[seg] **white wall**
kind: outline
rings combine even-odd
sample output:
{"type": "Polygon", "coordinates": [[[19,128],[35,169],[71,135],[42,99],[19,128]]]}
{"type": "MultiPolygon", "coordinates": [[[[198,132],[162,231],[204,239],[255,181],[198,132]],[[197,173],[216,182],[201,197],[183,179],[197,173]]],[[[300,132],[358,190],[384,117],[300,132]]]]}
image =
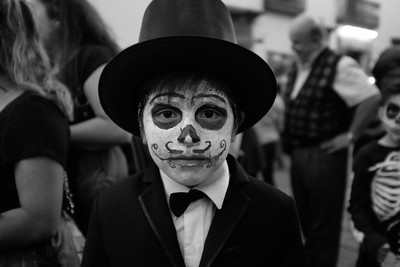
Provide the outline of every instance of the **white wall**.
{"type": "Polygon", "coordinates": [[[306,0],[306,12],[311,14],[319,18],[323,21],[325,25],[329,27],[333,27],[336,23],[336,19],[337,1],[335,0],[306,0]]]}
{"type": "Polygon", "coordinates": [[[147,6],[152,0],[112,0],[114,1],[106,0],[87,0],[90,2],[96,7],[101,15],[105,20],[108,25],[116,37],[118,43],[119,43],[122,49],[137,42],[138,40],[142,18],[145,10],[147,6]]]}
{"type": "MultiPolygon", "coordinates": [[[[145,9],[151,0],[89,0],[99,11],[113,31],[119,44],[124,48],[137,42],[139,34],[142,17],[145,9]]],[[[254,21],[253,39],[262,41],[254,44],[254,51],[265,59],[265,50],[269,50],[277,52],[290,53],[290,43],[288,37],[288,31],[291,17],[266,12],[254,21]]],[[[390,44],[391,38],[395,37],[400,38],[400,15],[399,17],[400,4],[400,0],[373,0],[381,3],[379,35],[373,45],[373,53],[372,57],[376,58],[379,53],[390,44]]],[[[333,26],[336,22],[336,0],[306,0],[306,12],[324,18],[325,23],[329,26],[333,26]]],[[[263,0],[222,0],[229,6],[241,7],[256,10],[262,9],[263,0]]]]}
{"type": "Polygon", "coordinates": [[[400,0],[380,0],[381,5],[380,12],[380,24],[378,30],[377,28],[379,34],[377,38],[374,43],[373,54],[374,59],[386,48],[391,44],[391,39],[395,37],[400,39],[400,17],[399,13],[400,9],[400,0]]]}
{"type": "Polygon", "coordinates": [[[290,43],[288,33],[290,23],[290,19],[286,16],[270,13],[266,13],[259,16],[254,20],[253,31],[252,35],[255,42],[253,47],[253,51],[266,60],[267,51],[271,51],[280,53],[289,54],[291,53],[290,43]]]}
{"type": "MultiPolygon", "coordinates": [[[[112,0],[114,1],[106,0],[87,0],[90,2],[96,7],[99,12],[111,29],[121,47],[124,48],[137,42],[138,40],[142,18],[145,10],[151,0],[112,0]]],[[[262,10],[263,6],[263,0],[222,0],[226,5],[254,10],[262,10]]]]}
{"type": "MultiPolygon", "coordinates": [[[[264,13],[254,20],[253,37],[257,42],[254,45],[254,51],[265,59],[266,51],[271,51],[281,53],[292,54],[289,36],[289,28],[293,18],[294,17],[267,12],[264,13]]],[[[335,0],[306,0],[306,8],[305,12],[317,17],[323,21],[326,26],[332,27],[336,24],[335,20],[336,10],[337,9],[335,0]]]]}

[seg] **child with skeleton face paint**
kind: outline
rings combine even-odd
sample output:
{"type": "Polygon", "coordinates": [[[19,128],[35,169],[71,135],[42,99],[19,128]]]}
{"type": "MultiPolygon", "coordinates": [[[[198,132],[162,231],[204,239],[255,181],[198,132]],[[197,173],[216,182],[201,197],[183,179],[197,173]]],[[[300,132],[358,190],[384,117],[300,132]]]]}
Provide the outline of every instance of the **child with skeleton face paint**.
{"type": "Polygon", "coordinates": [[[149,149],[152,158],[162,172],[179,184],[191,187],[200,184],[210,178],[212,173],[218,171],[228,154],[230,145],[234,140],[240,120],[240,116],[230,96],[229,85],[215,76],[201,73],[189,73],[182,72],[163,75],[146,84],[144,89],[145,95],[139,108],[139,117],[141,121],[142,136],[149,149]]]}
{"type": "Polygon", "coordinates": [[[121,52],[109,62],[102,73],[99,85],[99,97],[105,112],[119,126],[137,136],[141,136],[154,162],[148,169],[124,180],[101,193],[95,202],[88,234],[86,240],[82,266],[178,266],[182,267],[213,266],[304,266],[303,248],[297,215],[293,199],[262,181],[248,176],[233,156],[229,155],[229,148],[237,133],[247,130],[262,118],[273,104],[276,94],[276,81],[273,73],[265,61],[252,52],[236,44],[233,26],[229,12],[221,0],[153,0],[145,12],[139,42],[121,52]]]}
{"type": "Polygon", "coordinates": [[[357,262],[357,266],[369,267],[380,266],[400,266],[400,81],[396,81],[382,89],[382,97],[380,106],[378,110],[378,115],[382,124],[385,128],[386,134],[377,141],[373,141],[361,148],[356,155],[354,162],[354,170],[355,174],[352,187],[349,210],[352,216],[356,230],[361,232],[362,237],[359,256],[357,262]]]}

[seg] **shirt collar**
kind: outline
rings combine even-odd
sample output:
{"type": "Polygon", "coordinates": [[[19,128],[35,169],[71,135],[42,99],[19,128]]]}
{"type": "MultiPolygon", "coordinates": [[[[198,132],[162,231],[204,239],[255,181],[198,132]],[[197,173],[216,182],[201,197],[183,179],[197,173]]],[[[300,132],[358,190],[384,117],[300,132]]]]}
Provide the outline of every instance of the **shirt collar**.
{"type": "Polygon", "coordinates": [[[310,56],[306,62],[300,62],[300,60],[297,60],[297,64],[299,68],[300,69],[304,69],[311,68],[311,66],[314,62],[316,59],[322,52],[326,47],[325,46],[321,46],[321,47],[313,52],[312,52],[310,56]]]}
{"type": "MultiPolygon", "coordinates": [[[[226,159],[217,170],[213,173],[210,176],[206,181],[201,184],[196,186],[195,188],[203,192],[211,199],[218,209],[221,209],[227,190],[229,183],[229,168],[226,159]]],[[[170,178],[160,169],[160,173],[161,177],[165,190],[167,201],[168,201],[171,194],[177,192],[189,192],[190,188],[180,184],[176,182],[170,178]]]]}

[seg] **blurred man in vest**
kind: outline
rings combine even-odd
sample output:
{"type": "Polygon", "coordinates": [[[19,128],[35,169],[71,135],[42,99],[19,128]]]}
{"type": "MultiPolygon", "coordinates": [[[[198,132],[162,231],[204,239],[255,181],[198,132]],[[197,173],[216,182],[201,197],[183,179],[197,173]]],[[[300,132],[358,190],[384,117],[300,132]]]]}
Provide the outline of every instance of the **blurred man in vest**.
{"type": "Polygon", "coordinates": [[[372,118],[377,108],[380,97],[379,89],[367,82],[367,76],[356,61],[350,57],[337,54],[326,45],[326,30],[321,22],[307,14],[302,14],[295,18],[290,29],[290,37],[295,57],[295,63],[290,71],[285,98],[286,109],[285,114],[284,145],[286,151],[291,155],[291,171],[292,189],[299,213],[305,244],[307,266],[326,267],[332,267],[336,266],[341,230],[341,225],[346,184],[348,157],[348,150],[352,143],[363,130],[372,118]]]}

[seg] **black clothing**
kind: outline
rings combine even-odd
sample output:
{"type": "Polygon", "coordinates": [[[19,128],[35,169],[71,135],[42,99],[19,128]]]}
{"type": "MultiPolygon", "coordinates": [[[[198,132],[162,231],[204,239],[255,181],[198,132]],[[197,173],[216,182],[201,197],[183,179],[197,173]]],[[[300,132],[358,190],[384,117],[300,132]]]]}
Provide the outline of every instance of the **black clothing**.
{"type": "Polygon", "coordinates": [[[386,203],[399,203],[400,199],[400,195],[393,193],[399,190],[398,182],[400,179],[400,147],[386,147],[381,145],[376,141],[374,141],[360,149],[355,158],[354,163],[354,178],[352,186],[349,210],[356,229],[364,234],[364,238],[361,245],[361,253],[358,261],[363,260],[363,266],[377,266],[376,258],[378,249],[386,242],[390,244],[393,252],[399,254],[399,249],[400,233],[399,229],[400,223],[400,212],[396,211],[400,207],[394,207],[386,203]]]}
{"type": "MultiPolygon", "coordinates": [[[[230,175],[229,187],[221,209],[216,211],[206,238],[200,267],[208,266],[225,267],[261,266],[300,267],[304,266],[304,258],[299,226],[294,201],[284,193],[262,181],[247,176],[242,168],[232,156],[227,157],[230,175]]],[[[163,185],[158,167],[153,162],[149,169],[121,181],[101,193],[93,206],[91,221],[85,245],[82,267],[127,266],[169,266],[184,267],[184,262],[178,242],[176,231],[166,197],[163,185]]]]}
{"type": "Polygon", "coordinates": [[[336,75],[336,67],[341,56],[326,48],[316,59],[313,63],[311,71],[301,90],[294,100],[290,96],[292,92],[297,73],[296,68],[292,68],[288,83],[288,89],[285,94],[285,127],[284,136],[287,136],[286,141],[290,142],[292,146],[309,146],[316,145],[335,136],[340,133],[347,131],[352,118],[351,111],[341,97],[332,88],[334,79],[336,75]]]}
{"type": "Polygon", "coordinates": [[[67,120],[60,110],[54,104],[40,96],[26,91],[8,105],[0,112],[0,213],[19,207],[19,201],[15,181],[14,171],[15,163],[26,158],[37,157],[47,157],[52,159],[64,166],[66,165],[67,151],[69,140],[69,129],[67,120]]]}

